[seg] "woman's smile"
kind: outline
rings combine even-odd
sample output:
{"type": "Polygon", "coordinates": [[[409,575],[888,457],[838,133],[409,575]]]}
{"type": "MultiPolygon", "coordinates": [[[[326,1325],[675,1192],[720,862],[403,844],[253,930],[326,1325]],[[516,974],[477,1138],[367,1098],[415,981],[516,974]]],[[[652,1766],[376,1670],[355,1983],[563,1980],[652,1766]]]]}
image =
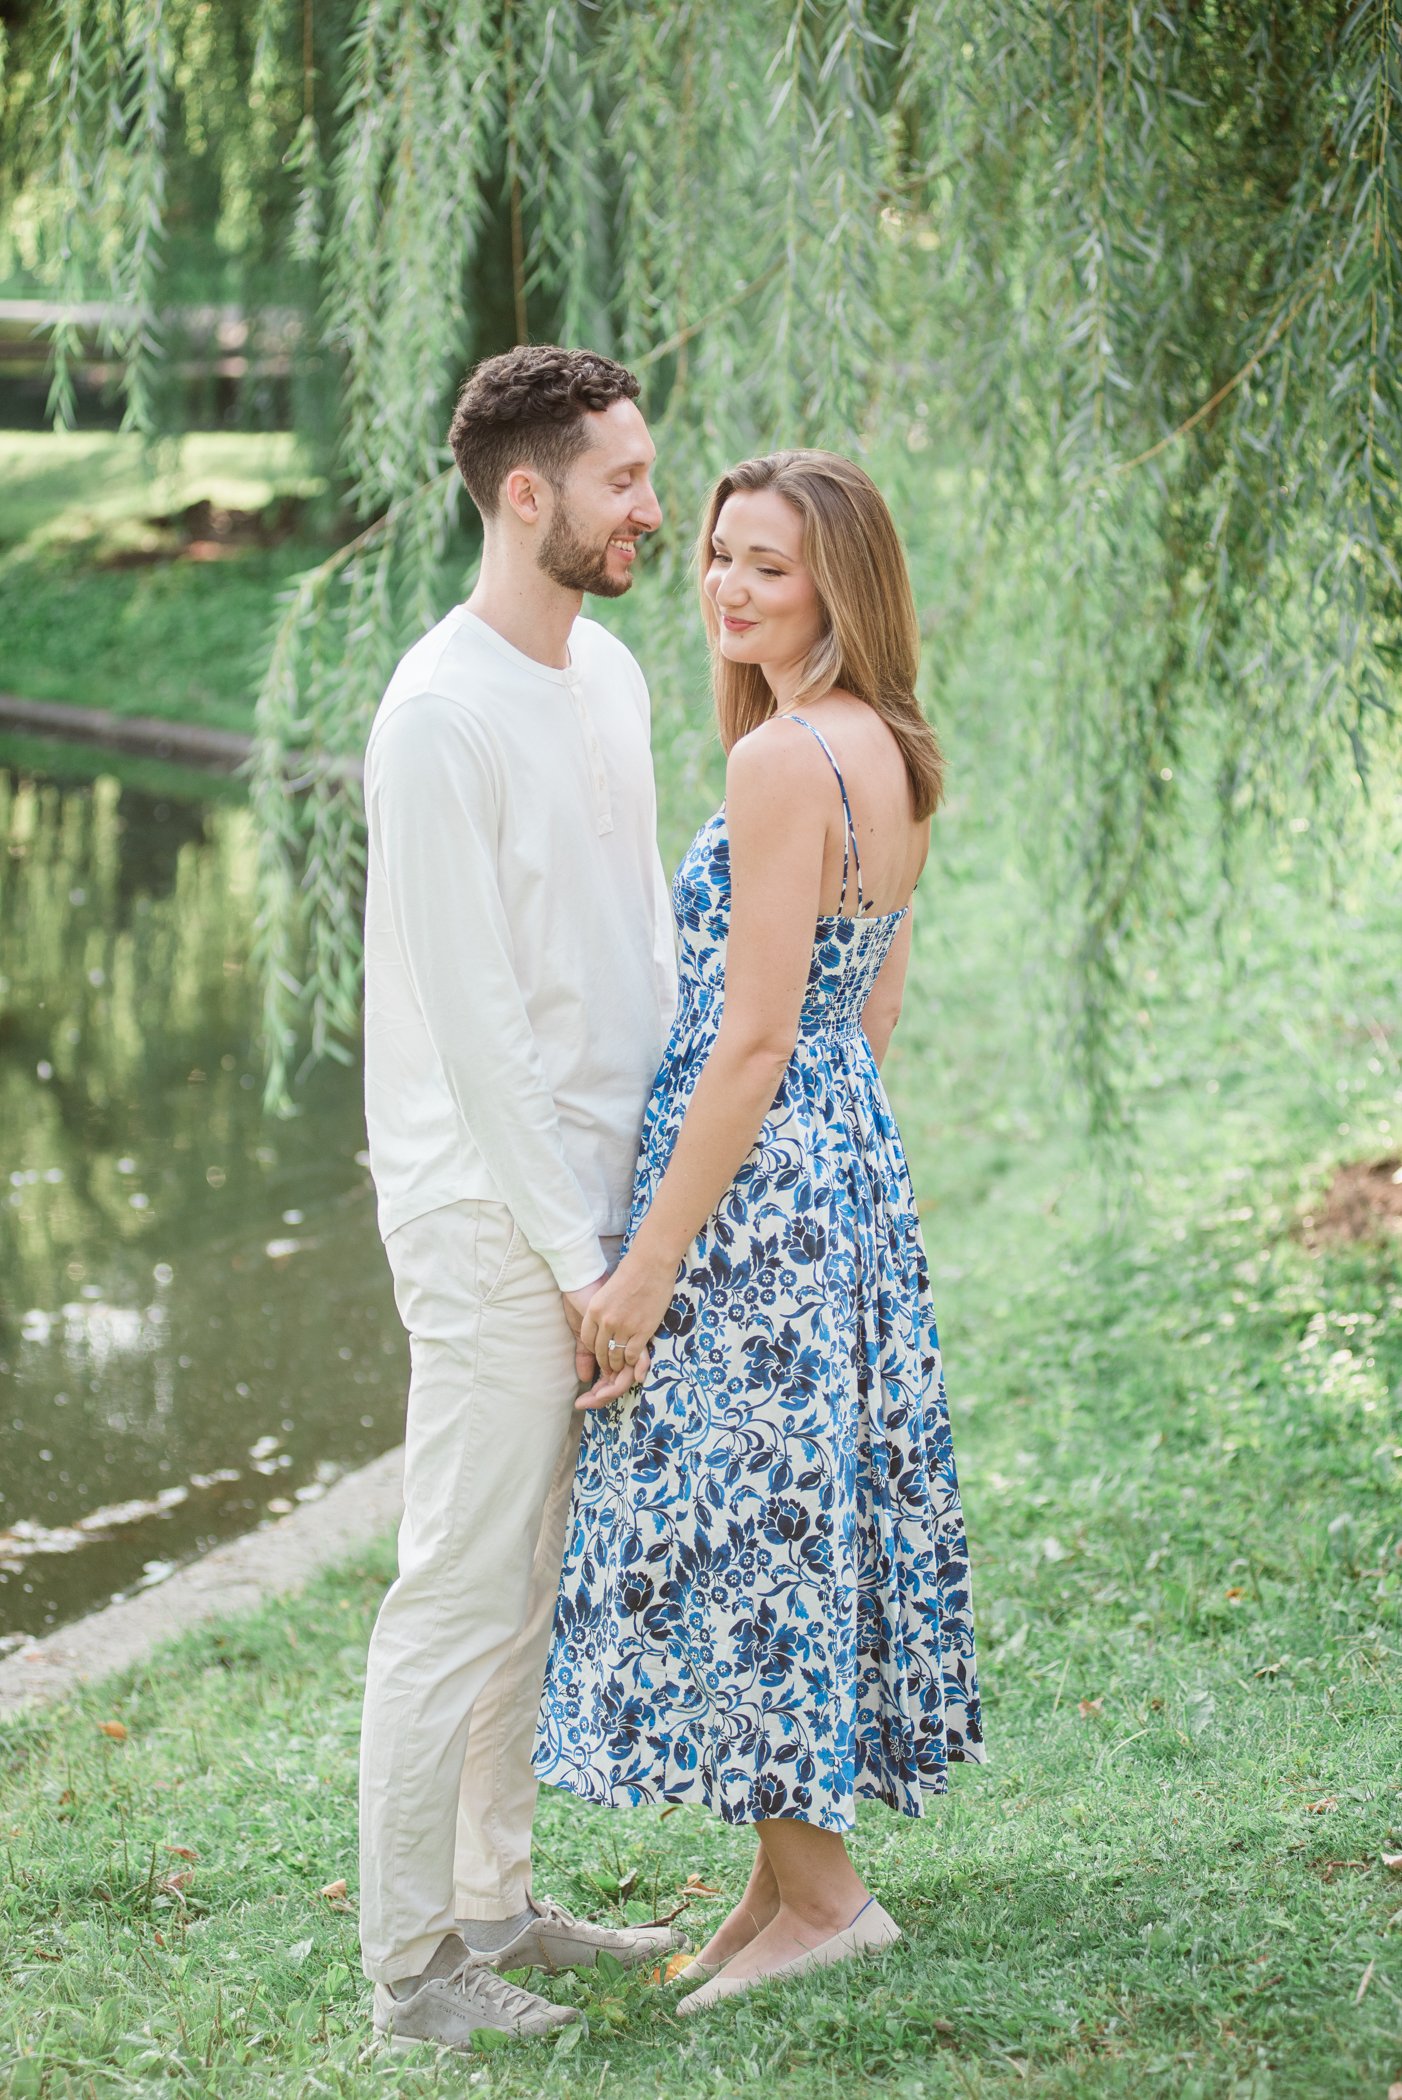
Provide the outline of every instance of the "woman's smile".
{"type": "Polygon", "coordinates": [[[772,690],[776,681],[793,683],[788,673],[803,663],[823,633],[824,617],[816,586],[803,557],[801,520],[791,504],[770,488],[732,491],[720,509],[710,540],[703,590],[714,614],[721,652],[730,662],[753,664],[761,659],[772,690]],[[756,612],[741,612],[740,604],[761,608],[756,612]]]}

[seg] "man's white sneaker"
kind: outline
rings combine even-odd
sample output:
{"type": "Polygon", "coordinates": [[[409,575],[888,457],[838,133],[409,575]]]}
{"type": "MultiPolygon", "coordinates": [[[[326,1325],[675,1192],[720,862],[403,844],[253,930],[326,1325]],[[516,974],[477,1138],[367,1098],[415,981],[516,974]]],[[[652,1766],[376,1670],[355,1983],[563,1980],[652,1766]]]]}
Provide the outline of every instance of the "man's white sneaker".
{"type": "Polygon", "coordinates": [[[373,2025],[392,2049],[407,2049],[424,2043],[465,2053],[471,2051],[473,2034],[486,2027],[521,2038],[543,2036],[580,2019],[578,2011],[553,2004],[505,1981],[487,1961],[471,1953],[455,1934],[445,1938],[414,1990],[397,1997],[386,1985],[375,1985],[373,2025]]]}
{"type": "Polygon", "coordinates": [[[528,1898],[533,1917],[505,1947],[475,1957],[499,1970],[538,1967],[553,1973],[565,1969],[594,1967],[603,1952],[627,1968],[663,1959],[682,1943],[680,1933],[667,1926],[609,1927],[578,1919],[554,1901],[528,1898]]]}

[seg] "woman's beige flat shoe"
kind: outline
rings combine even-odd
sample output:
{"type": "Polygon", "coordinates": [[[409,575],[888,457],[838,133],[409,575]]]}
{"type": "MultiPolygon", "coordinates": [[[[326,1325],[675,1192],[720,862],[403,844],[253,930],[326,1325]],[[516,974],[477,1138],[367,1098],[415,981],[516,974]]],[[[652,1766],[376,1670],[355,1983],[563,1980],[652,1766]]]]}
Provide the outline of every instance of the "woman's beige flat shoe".
{"type": "Polygon", "coordinates": [[[685,2014],[700,2012],[725,1997],[735,1996],[772,1981],[790,1979],[817,1967],[834,1964],[861,1954],[879,1951],[895,1944],[902,1936],[899,1928],[874,1897],[870,1898],[849,1926],[812,1949],[777,1968],[761,1974],[734,1977],[727,1975],[725,1964],[679,2004],[678,2011],[685,2014]]]}
{"type": "Polygon", "coordinates": [[[669,1984],[696,1984],[704,1983],[720,1973],[724,1963],[709,1963],[695,1955],[675,1968],[670,1968],[664,1980],[669,1984]]]}

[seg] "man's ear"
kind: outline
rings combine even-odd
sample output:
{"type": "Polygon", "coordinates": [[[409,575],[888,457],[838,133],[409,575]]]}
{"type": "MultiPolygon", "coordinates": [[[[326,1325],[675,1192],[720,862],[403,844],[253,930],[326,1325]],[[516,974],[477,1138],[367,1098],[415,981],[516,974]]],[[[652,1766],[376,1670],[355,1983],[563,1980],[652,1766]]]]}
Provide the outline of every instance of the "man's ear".
{"type": "Polygon", "coordinates": [[[514,515],[524,523],[533,526],[539,523],[544,514],[546,484],[541,476],[526,467],[510,470],[502,486],[505,502],[514,515]]]}

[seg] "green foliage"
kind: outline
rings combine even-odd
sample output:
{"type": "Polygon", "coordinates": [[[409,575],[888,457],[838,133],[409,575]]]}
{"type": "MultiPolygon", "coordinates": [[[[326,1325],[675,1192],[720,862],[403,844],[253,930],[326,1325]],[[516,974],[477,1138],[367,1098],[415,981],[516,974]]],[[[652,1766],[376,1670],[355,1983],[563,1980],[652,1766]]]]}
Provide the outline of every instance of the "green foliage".
{"type": "Polygon", "coordinates": [[[252,728],[253,700],[275,599],[311,558],[306,541],[223,546],[219,561],[190,560],[179,527],[166,522],[197,502],[256,516],[281,500],[315,499],[320,491],[288,434],[198,434],[151,452],[135,434],[0,432],[0,474],[5,490],[5,540],[0,541],[0,626],[4,633],[3,683],[6,689],[31,697],[239,730],[252,728]]]}
{"type": "MultiPolygon", "coordinates": [[[[517,338],[582,337],[645,366],[671,524],[645,589],[669,594],[648,669],[670,682],[697,643],[679,583],[704,481],[732,456],[775,443],[823,442],[862,453],[893,490],[916,561],[943,536],[919,463],[953,446],[984,494],[939,610],[946,634],[966,627],[989,558],[1046,618],[1046,702],[1014,729],[1072,989],[1069,1051],[1103,1122],[1114,1118],[1144,937],[1182,915],[1175,869],[1184,771],[1215,778],[1223,842],[1302,811],[1335,831],[1346,858],[1363,793],[1394,791],[1399,624],[1399,176],[1402,33],[1393,0],[1260,8],[1239,0],[1144,8],[1135,0],[1002,0],[971,13],[944,0],[666,0],[643,9],[626,0],[341,0],[260,0],[254,13],[223,0],[65,0],[51,21],[26,24],[8,76],[11,107],[47,111],[49,158],[10,154],[10,216],[64,292],[113,286],[133,420],[156,415],[159,257],[183,239],[174,198],[216,189],[219,251],[254,286],[290,269],[339,408],[341,476],[370,532],[291,600],[260,705],[270,1041],[277,1092],[296,1046],[341,1040],[358,970],[352,914],[334,900],[355,862],[356,799],[338,788],[280,807],[289,753],[339,762],[362,737],[380,667],[461,585],[443,443],[451,391],[469,360],[517,338]]],[[[70,410],[63,329],[55,342],[55,412],[70,410]]]]}
{"type": "Polygon", "coordinates": [[[1029,551],[1056,604],[1061,688],[1052,729],[1064,891],[1077,927],[1078,1061],[1094,1085],[1110,1075],[1106,1017],[1123,1013],[1131,944],[1144,922],[1174,908],[1161,846],[1176,826],[1182,764],[1215,769],[1225,834],[1305,808],[1344,826],[1378,740],[1385,787],[1392,787],[1399,617],[1397,473],[1402,417],[1396,358],[1399,142],[1393,112],[1402,84],[1402,33],[1390,5],[1263,10],[1228,4],[1165,11],[1087,5],[992,21],[952,66],[919,71],[938,39],[915,40],[909,93],[923,110],[942,97],[936,149],[944,156],[956,291],[931,337],[952,390],[978,369],[987,395],[974,403],[995,511],[1020,517],[1012,543],[1029,551]],[[1000,115],[990,124],[988,77],[998,77],[1000,115]]]}

